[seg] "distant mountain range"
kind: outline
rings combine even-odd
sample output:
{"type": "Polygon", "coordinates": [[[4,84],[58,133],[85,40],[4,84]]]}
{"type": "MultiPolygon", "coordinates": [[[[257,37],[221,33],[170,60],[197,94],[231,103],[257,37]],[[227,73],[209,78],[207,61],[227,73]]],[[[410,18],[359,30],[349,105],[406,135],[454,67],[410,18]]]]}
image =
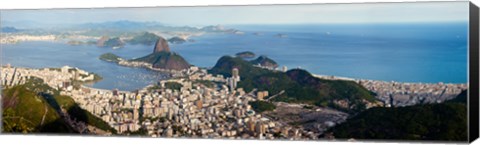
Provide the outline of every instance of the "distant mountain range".
{"type": "Polygon", "coordinates": [[[2,20],[1,23],[2,27],[14,27],[18,29],[35,29],[44,28],[48,28],[56,26],[58,28],[59,26],[72,25],[67,23],[57,24],[51,23],[47,21],[41,21],[41,22],[25,20],[23,21],[14,21],[2,20]]]}
{"type": "Polygon", "coordinates": [[[141,22],[125,20],[120,20],[122,21],[112,21],[97,23],[89,23],[81,24],[73,26],[73,28],[80,29],[106,30],[111,30],[134,31],[146,31],[150,30],[169,31],[190,31],[194,32],[198,31],[213,32],[237,32],[238,30],[224,28],[222,25],[216,25],[214,26],[212,25],[199,28],[195,27],[187,26],[171,26],[158,22],[151,21],[147,22],[141,22]]]}
{"type": "Polygon", "coordinates": [[[25,29],[39,29],[60,28],[58,27],[65,28],[109,28],[107,29],[116,28],[141,28],[159,26],[163,26],[164,24],[157,22],[140,22],[124,20],[123,20],[118,21],[97,22],[87,23],[71,23],[73,22],[67,23],[69,22],[61,23],[52,23],[44,21],[39,22],[35,21],[2,21],[2,26],[7,27],[13,27],[25,29]]]}
{"type": "Polygon", "coordinates": [[[22,31],[18,29],[17,29],[14,27],[2,27],[1,30],[1,32],[6,33],[14,33],[22,31]]]}
{"type": "Polygon", "coordinates": [[[134,29],[142,29],[160,27],[164,27],[164,25],[158,22],[140,22],[124,20],[120,20],[122,21],[112,21],[97,23],[86,23],[73,26],[76,28],[91,29],[125,29],[129,30],[134,29]]]}
{"type": "MultiPolygon", "coordinates": [[[[109,36],[113,37],[130,36],[134,36],[144,32],[160,32],[168,34],[175,34],[176,32],[185,33],[219,33],[240,34],[244,33],[236,29],[226,28],[221,25],[211,25],[202,27],[184,26],[173,26],[153,21],[144,22],[124,20],[114,21],[84,23],[72,24],[73,23],[56,24],[41,22],[37,23],[37,22],[24,21],[18,22],[2,21],[2,32],[7,33],[17,32],[21,31],[26,34],[45,35],[43,34],[66,35],[71,34],[76,35],[99,36],[109,36]]],[[[181,39],[173,39],[168,42],[175,43],[182,43],[186,41],[181,39]]]]}

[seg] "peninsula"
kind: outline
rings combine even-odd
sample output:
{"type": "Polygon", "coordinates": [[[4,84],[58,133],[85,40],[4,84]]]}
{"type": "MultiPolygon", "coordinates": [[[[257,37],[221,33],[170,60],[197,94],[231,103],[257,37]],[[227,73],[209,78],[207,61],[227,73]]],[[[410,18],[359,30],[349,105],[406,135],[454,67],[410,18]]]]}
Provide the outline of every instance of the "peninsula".
{"type": "Polygon", "coordinates": [[[145,67],[154,70],[182,71],[188,69],[190,65],[183,57],[176,53],[171,51],[167,40],[162,37],[158,36],[158,40],[156,42],[152,53],[146,56],[136,59],[126,60],[112,53],[108,53],[101,55],[99,59],[106,61],[113,62],[126,66],[139,67],[145,67]]]}

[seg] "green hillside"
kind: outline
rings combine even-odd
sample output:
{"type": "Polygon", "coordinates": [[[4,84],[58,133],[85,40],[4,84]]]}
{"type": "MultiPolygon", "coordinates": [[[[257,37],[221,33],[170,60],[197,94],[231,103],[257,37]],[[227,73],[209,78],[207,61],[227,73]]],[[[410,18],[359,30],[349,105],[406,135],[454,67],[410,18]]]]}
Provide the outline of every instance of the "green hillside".
{"type": "Polygon", "coordinates": [[[259,113],[261,113],[267,111],[271,111],[277,108],[276,107],[273,103],[272,103],[264,101],[251,101],[253,102],[249,102],[249,106],[250,104],[254,110],[259,113]]]}
{"type": "Polygon", "coordinates": [[[415,140],[460,141],[467,141],[467,108],[465,103],[447,102],[448,103],[435,104],[419,105],[395,108],[372,108],[359,114],[354,117],[349,119],[344,123],[330,129],[329,132],[332,132],[336,138],[342,138],[347,139],[351,138],[360,139],[384,139],[407,140],[415,140]]]}
{"type": "Polygon", "coordinates": [[[231,74],[231,70],[234,68],[238,68],[241,79],[237,87],[243,87],[246,91],[250,91],[255,88],[259,90],[268,90],[271,95],[279,93],[283,90],[286,92],[274,99],[277,101],[293,102],[313,104],[321,106],[328,106],[333,107],[354,113],[365,109],[365,104],[362,102],[363,100],[371,102],[375,101],[373,94],[360,85],[352,81],[332,80],[325,80],[314,77],[311,74],[304,70],[298,69],[294,69],[287,72],[274,71],[255,67],[249,62],[237,57],[224,56],[219,59],[214,67],[209,72],[215,74],[220,74],[230,78],[231,74]],[[331,101],[345,99],[349,101],[348,108],[342,108],[336,105],[331,101]]]}
{"type": "Polygon", "coordinates": [[[165,84],[165,88],[169,89],[174,90],[180,91],[183,86],[182,84],[175,82],[166,82],[165,84]]]}
{"type": "Polygon", "coordinates": [[[22,86],[17,86],[3,90],[4,94],[2,96],[2,108],[3,128],[2,132],[21,132],[25,133],[30,132],[57,132],[68,133],[73,131],[61,118],[54,108],[52,108],[44,98],[31,91],[27,89],[25,85],[20,85],[22,86]]]}
{"type": "MultiPolygon", "coordinates": [[[[77,104],[74,101],[70,96],[66,96],[58,95],[54,97],[55,101],[59,106],[63,106],[63,108],[65,108],[72,118],[74,118],[79,121],[81,121],[105,131],[109,131],[116,134],[116,130],[114,128],[110,127],[108,123],[99,118],[95,116],[89,112],[83,109],[77,104]]],[[[59,107],[54,105],[53,105],[51,102],[52,106],[59,107]]]]}
{"type": "Polygon", "coordinates": [[[71,118],[91,125],[103,130],[114,133],[117,132],[104,121],[78,106],[71,97],[59,95],[59,91],[55,90],[42,82],[43,80],[36,78],[31,78],[26,84],[4,89],[4,93],[2,97],[3,108],[3,117],[10,116],[3,120],[4,126],[13,126],[4,128],[4,132],[41,132],[64,133],[74,133],[73,129],[70,128],[60,116],[59,113],[60,108],[66,109],[71,118]],[[45,113],[46,107],[48,111],[45,116],[44,122],[42,125],[41,121],[45,113]]]}

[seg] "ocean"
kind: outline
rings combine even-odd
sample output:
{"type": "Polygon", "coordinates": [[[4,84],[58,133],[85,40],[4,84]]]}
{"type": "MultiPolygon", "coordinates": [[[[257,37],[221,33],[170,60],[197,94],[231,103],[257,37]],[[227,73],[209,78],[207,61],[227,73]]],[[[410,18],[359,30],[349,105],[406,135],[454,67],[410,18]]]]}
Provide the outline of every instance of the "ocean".
{"type": "MultiPolygon", "coordinates": [[[[245,33],[243,34],[208,34],[200,36],[192,37],[195,41],[181,44],[170,44],[171,49],[181,55],[191,64],[202,67],[212,67],[222,55],[231,55],[244,51],[251,51],[259,55],[265,55],[276,61],[281,66],[286,66],[290,68],[301,68],[315,74],[340,76],[352,78],[391,81],[406,82],[439,83],[467,83],[467,43],[468,25],[465,21],[456,23],[388,24],[373,24],[283,25],[231,25],[226,27],[235,28],[245,33]],[[285,37],[277,37],[280,33],[285,37]]],[[[165,74],[144,69],[119,66],[113,63],[105,62],[98,59],[101,54],[110,52],[126,58],[135,58],[144,56],[152,52],[154,46],[134,45],[127,45],[123,48],[117,49],[99,48],[93,45],[72,46],[65,43],[32,41],[15,44],[2,44],[2,64],[10,63],[14,66],[38,68],[47,67],[60,67],[64,65],[72,66],[99,74],[105,79],[91,86],[106,89],[135,90],[162,79],[166,78],[165,74]]]]}
{"type": "Polygon", "coordinates": [[[246,33],[242,35],[212,35],[193,38],[198,42],[173,46],[173,50],[178,52],[195,65],[208,67],[213,66],[219,57],[226,54],[233,55],[238,52],[245,51],[251,51],[259,55],[265,55],[277,61],[280,66],[286,66],[290,68],[302,68],[316,74],[331,75],[355,78],[390,81],[436,83],[440,82],[451,83],[467,83],[467,23],[446,23],[444,24],[382,24],[374,25],[370,24],[346,25],[255,25],[231,26],[246,33]],[[277,34],[286,34],[283,38],[276,37],[277,34]]]}

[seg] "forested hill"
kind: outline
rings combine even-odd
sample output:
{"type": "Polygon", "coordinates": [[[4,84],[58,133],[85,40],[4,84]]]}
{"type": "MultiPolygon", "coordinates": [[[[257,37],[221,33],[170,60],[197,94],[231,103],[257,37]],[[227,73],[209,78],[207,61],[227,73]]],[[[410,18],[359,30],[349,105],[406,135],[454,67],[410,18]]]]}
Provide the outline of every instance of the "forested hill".
{"type": "Polygon", "coordinates": [[[467,120],[466,91],[464,91],[454,99],[445,103],[435,104],[418,105],[405,107],[391,108],[371,108],[348,120],[344,123],[330,129],[330,130],[336,138],[341,138],[348,139],[352,138],[359,139],[383,139],[406,140],[426,140],[449,141],[467,141],[468,137],[467,120]]]}
{"type": "Polygon", "coordinates": [[[237,86],[243,88],[247,91],[252,91],[255,87],[259,90],[266,90],[272,95],[285,92],[273,100],[278,101],[304,103],[321,106],[328,106],[341,109],[352,113],[361,111],[366,108],[365,103],[375,101],[373,94],[360,85],[352,81],[334,80],[326,80],[313,77],[310,73],[305,70],[299,69],[293,69],[286,72],[272,70],[256,67],[251,63],[239,57],[224,56],[219,59],[214,67],[210,71],[210,73],[223,75],[227,77],[231,77],[231,72],[233,68],[238,68],[241,80],[237,86]],[[345,106],[340,106],[334,103],[334,101],[343,100],[350,103],[345,106]]]}

